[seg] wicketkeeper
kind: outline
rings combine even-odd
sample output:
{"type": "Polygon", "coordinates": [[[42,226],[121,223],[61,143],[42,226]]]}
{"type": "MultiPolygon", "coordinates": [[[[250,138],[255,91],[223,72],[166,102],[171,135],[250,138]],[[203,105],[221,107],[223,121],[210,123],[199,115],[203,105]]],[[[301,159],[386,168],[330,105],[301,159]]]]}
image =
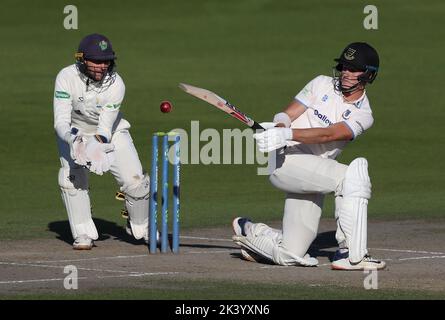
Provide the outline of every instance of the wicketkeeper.
{"type": "Polygon", "coordinates": [[[120,110],[125,94],[125,86],[123,80],[116,71],[116,55],[108,38],[99,34],[91,34],[82,39],[75,57],[75,63],[62,69],[57,76],[55,83],[54,102],[54,121],[61,164],[58,180],[74,240],[73,248],[90,250],[93,246],[93,240],[98,239],[98,232],[92,218],[89,191],[88,177],[90,172],[100,175],[110,170],[125,195],[126,205],[129,215],[127,231],[137,239],[144,239],[148,242],[148,221],[149,177],[143,171],[141,163],[129,132],[130,124],[122,116],[120,110]]]}
{"type": "Polygon", "coordinates": [[[276,230],[262,223],[254,223],[246,218],[235,218],[232,224],[235,233],[233,240],[241,246],[243,258],[253,261],[265,259],[280,265],[316,266],[319,261],[306,253],[317,235],[324,196],[332,192],[335,196],[335,215],[337,222],[336,237],[339,247],[332,262],[332,270],[360,270],[368,268],[381,269],[385,268],[385,262],[374,259],[367,252],[367,205],[371,195],[371,184],[368,172],[368,163],[364,157],[357,158],[348,165],[341,164],[335,160],[348,143],[354,140],[372,126],[374,120],[365,87],[376,79],[379,66],[379,58],[376,50],[367,43],[357,42],[349,44],[337,59],[333,77],[320,75],[308,83],[295,97],[283,112],[276,114],[272,122],[260,124],[267,130],[254,136],[261,152],[276,151],[276,167],[270,176],[270,180],[273,185],[286,193],[282,230],[276,230]]]}

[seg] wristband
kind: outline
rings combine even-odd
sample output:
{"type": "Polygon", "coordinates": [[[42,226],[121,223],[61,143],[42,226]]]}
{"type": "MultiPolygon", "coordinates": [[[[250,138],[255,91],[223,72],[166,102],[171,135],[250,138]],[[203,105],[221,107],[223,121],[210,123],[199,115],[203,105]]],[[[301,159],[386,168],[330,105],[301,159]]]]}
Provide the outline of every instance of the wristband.
{"type": "Polygon", "coordinates": [[[291,125],[291,121],[292,122],[288,114],[284,112],[279,112],[281,113],[276,114],[273,119],[273,122],[278,123],[283,123],[288,129],[291,125]]]}

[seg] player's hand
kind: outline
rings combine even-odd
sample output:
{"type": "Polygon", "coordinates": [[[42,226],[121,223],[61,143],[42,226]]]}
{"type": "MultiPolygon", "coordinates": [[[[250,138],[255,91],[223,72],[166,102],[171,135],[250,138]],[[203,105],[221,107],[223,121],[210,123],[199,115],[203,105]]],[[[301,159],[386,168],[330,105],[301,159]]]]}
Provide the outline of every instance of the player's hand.
{"type": "Polygon", "coordinates": [[[87,141],[85,150],[87,161],[87,166],[91,172],[101,175],[109,170],[114,160],[114,154],[113,152],[114,148],[114,144],[110,143],[101,143],[94,137],[89,137],[87,141]]]}
{"type": "Polygon", "coordinates": [[[280,148],[285,146],[287,140],[292,140],[293,135],[292,133],[292,129],[288,128],[281,128],[275,127],[277,128],[271,128],[261,133],[257,133],[253,135],[261,152],[269,152],[280,148]]]}
{"type": "Polygon", "coordinates": [[[71,139],[69,144],[70,146],[70,155],[71,157],[75,163],[81,166],[85,166],[87,163],[86,155],[85,151],[86,145],[85,141],[82,136],[78,136],[74,135],[71,139]]]}

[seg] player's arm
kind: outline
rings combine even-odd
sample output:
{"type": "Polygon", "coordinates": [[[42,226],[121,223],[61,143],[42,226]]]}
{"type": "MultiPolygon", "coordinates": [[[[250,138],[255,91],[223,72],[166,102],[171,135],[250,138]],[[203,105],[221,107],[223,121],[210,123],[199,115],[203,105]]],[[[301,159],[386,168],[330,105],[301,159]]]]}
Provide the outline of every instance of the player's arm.
{"type": "Polygon", "coordinates": [[[314,144],[325,143],[333,141],[346,140],[348,141],[354,138],[353,132],[345,122],[340,122],[325,128],[292,129],[292,140],[307,144],[314,144]]]}
{"type": "Polygon", "coordinates": [[[68,81],[69,81],[68,77],[66,73],[62,71],[58,75],[55,82],[54,98],[53,102],[54,122],[54,128],[58,136],[63,140],[69,143],[71,142],[71,114],[73,106],[72,105],[72,95],[68,81]]]}
{"type": "Polygon", "coordinates": [[[111,141],[112,134],[112,130],[115,123],[118,118],[121,105],[124,98],[125,92],[125,86],[121,78],[117,76],[115,83],[109,90],[112,89],[108,94],[107,100],[99,117],[99,121],[96,132],[96,138],[99,142],[103,143],[107,143],[111,141]]]}
{"type": "Polygon", "coordinates": [[[295,100],[289,104],[284,111],[290,118],[292,122],[293,121],[295,120],[299,117],[307,110],[307,107],[297,100],[295,100]]]}
{"type": "Polygon", "coordinates": [[[276,123],[276,127],[285,127],[289,128],[292,122],[302,115],[306,110],[307,108],[306,106],[297,100],[294,100],[286,107],[284,111],[279,113],[274,116],[274,118],[273,122],[276,123]]]}

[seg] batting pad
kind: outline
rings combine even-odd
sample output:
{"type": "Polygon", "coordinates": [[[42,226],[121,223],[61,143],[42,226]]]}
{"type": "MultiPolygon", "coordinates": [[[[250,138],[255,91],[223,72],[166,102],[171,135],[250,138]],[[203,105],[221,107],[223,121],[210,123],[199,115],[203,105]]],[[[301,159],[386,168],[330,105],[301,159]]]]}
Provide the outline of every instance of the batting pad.
{"type": "Polygon", "coordinates": [[[337,241],[338,244],[341,245],[346,243],[346,237],[343,230],[342,231],[341,225],[339,219],[339,214],[341,207],[343,203],[343,197],[339,196],[338,196],[336,197],[335,198],[335,218],[337,226],[335,237],[337,241]]]}
{"type": "Polygon", "coordinates": [[[82,235],[94,240],[98,239],[98,233],[91,216],[91,208],[90,199],[88,191],[88,184],[87,175],[82,168],[73,169],[65,168],[61,168],[59,171],[59,183],[61,191],[61,196],[66,208],[73,237],[75,239],[82,235]]]}
{"type": "Polygon", "coordinates": [[[133,235],[136,239],[140,239],[148,236],[148,222],[149,200],[149,180],[148,176],[144,176],[139,185],[134,188],[129,190],[125,190],[125,204],[128,212],[129,218],[130,223],[133,235]]]}
{"type": "Polygon", "coordinates": [[[349,249],[349,260],[353,263],[359,263],[367,253],[367,210],[368,200],[371,195],[371,184],[367,169],[368,165],[366,159],[362,158],[356,158],[349,166],[346,173],[343,185],[343,199],[339,202],[340,206],[338,209],[338,217],[341,228],[346,238],[346,242],[349,249]]]}

